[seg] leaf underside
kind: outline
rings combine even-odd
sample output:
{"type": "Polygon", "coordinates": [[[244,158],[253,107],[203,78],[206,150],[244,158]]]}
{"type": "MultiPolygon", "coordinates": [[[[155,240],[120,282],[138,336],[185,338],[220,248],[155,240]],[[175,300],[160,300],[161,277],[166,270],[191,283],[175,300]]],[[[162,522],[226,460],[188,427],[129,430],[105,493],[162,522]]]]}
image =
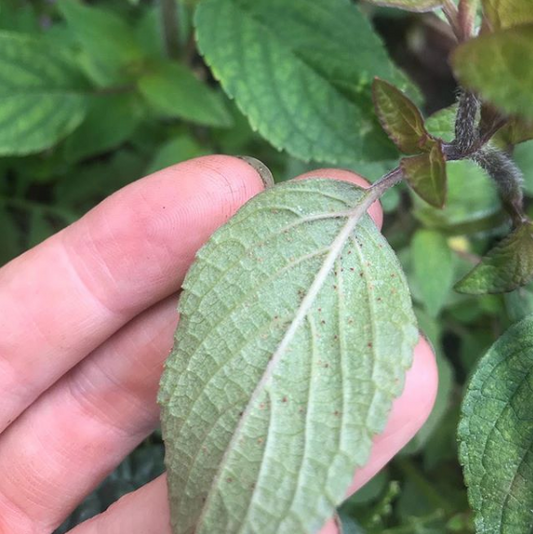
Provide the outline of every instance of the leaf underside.
{"type": "Polygon", "coordinates": [[[533,401],[531,393],[533,386],[533,316],[529,316],[506,332],[495,344],[480,362],[477,370],[472,378],[464,400],[458,434],[460,442],[460,459],[464,466],[465,479],[469,489],[469,499],[475,514],[476,532],[480,534],[511,534],[533,532],[533,401]]]}
{"type": "Polygon", "coordinates": [[[394,254],[364,210],[365,192],[351,184],[332,180],[315,179],[282,184],[252,199],[202,248],[184,283],[179,309],[181,316],[174,349],[166,365],[159,396],[167,455],[172,522],[174,533],[213,532],[309,533],[318,531],[344,497],[355,468],[367,462],[373,436],[383,430],[393,399],[402,391],[405,370],[409,367],[418,335],[405,279],[394,254]]]}

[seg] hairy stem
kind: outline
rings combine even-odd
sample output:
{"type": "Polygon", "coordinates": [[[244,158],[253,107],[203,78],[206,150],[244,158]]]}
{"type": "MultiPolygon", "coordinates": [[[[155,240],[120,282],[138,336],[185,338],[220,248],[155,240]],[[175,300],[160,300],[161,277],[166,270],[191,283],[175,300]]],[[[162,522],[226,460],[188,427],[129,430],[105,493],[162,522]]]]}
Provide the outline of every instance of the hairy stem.
{"type": "Polygon", "coordinates": [[[515,226],[527,221],[528,219],[523,210],[523,198],[522,185],[523,177],[522,173],[510,157],[500,151],[490,147],[486,147],[473,154],[472,159],[487,172],[497,185],[504,207],[509,213],[515,226]]]}
{"type": "Polygon", "coordinates": [[[163,36],[166,52],[169,58],[176,60],[180,58],[180,47],[179,24],[177,5],[175,0],[160,0],[161,4],[160,3],[161,10],[160,10],[163,32],[163,36]]]}
{"type": "Polygon", "coordinates": [[[458,100],[458,109],[455,124],[455,145],[461,154],[467,154],[473,151],[476,147],[479,148],[478,114],[480,107],[479,101],[475,95],[468,91],[462,91],[458,100]]]}

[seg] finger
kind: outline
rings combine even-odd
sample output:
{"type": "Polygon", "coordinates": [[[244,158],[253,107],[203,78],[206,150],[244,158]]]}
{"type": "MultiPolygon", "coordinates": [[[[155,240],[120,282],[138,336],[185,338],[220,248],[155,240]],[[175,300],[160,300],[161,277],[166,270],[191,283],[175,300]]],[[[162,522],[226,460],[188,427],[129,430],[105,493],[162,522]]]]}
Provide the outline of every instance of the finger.
{"type": "Polygon", "coordinates": [[[226,156],[209,156],[182,163],[132,184],[110,197],[76,223],[0,269],[0,310],[10,310],[0,316],[0,389],[2,396],[0,407],[0,432],[51,384],[137,314],[178,289],[195,253],[217,227],[224,223],[243,203],[263,188],[262,180],[254,168],[240,159],[226,156]]]}
{"type": "Polygon", "coordinates": [[[170,351],[177,322],[176,302],[178,297],[173,296],[146,311],[118,332],[45,393],[0,436],[0,532],[15,532],[22,534],[53,531],[86,495],[141,441],[156,427],[159,417],[156,395],[164,361],[170,351]]]}
{"type": "MultiPolygon", "coordinates": [[[[369,462],[355,474],[353,482],[348,491],[347,497],[351,495],[363,486],[372,478],[415,436],[429,416],[434,404],[438,387],[438,373],[435,359],[432,349],[426,340],[422,336],[415,350],[413,367],[407,372],[404,393],[394,402],[389,421],[383,434],[376,437],[374,443],[369,462]]],[[[320,534],[337,534],[338,530],[333,519],[321,530],[320,534]]]]}
{"type": "MultiPolygon", "coordinates": [[[[319,169],[314,171],[308,172],[297,177],[296,179],[327,178],[351,182],[363,188],[368,188],[370,185],[366,179],[355,173],[344,169],[319,169]]],[[[374,221],[377,227],[381,229],[383,222],[383,212],[379,201],[375,201],[369,209],[368,212],[374,221]]]]}
{"type": "MultiPolygon", "coordinates": [[[[429,414],[436,394],[437,378],[435,361],[427,342],[421,340],[415,351],[413,367],[407,372],[404,392],[394,403],[390,419],[383,434],[376,438],[369,464],[356,474],[350,492],[354,491],[363,484],[389,461],[393,454],[397,452],[414,436],[429,414]]],[[[75,528],[68,534],[120,534],[124,532],[131,534],[172,534],[169,522],[168,499],[165,476],[161,476],[150,484],[126,496],[103,513],[75,528]],[[153,524],[158,528],[151,530],[153,524]]],[[[334,525],[328,525],[320,534],[336,532],[334,525]]]]}

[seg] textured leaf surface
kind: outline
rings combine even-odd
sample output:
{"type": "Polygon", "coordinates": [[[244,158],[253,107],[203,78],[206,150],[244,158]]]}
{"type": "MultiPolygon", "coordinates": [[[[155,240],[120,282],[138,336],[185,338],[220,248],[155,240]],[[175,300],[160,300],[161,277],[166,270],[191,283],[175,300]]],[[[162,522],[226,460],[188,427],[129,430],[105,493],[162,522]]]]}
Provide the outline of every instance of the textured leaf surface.
{"type": "Polygon", "coordinates": [[[442,0],[368,0],[370,3],[386,7],[400,8],[404,10],[416,12],[425,12],[434,10],[442,6],[443,2],[442,0]]]}
{"type": "Polygon", "coordinates": [[[165,115],[185,119],[202,125],[223,127],[231,125],[231,118],[220,95],[196,78],[188,68],[176,63],[167,62],[152,67],[151,71],[139,79],[139,88],[144,97],[156,110],[165,115]]]}
{"type": "Polygon", "coordinates": [[[477,532],[481,534],[515,534],[533,532],[533,398],[531,394],[533,387],[533,317],[530,316],[508,330],[493,346],[479,364],[478,369],[472,377],[462,408],[462,418],[459,426],[460,458],[464,466],[465,479],[469,489],[469,500],[475,512],[477,532]]]}
{"type": "Polygon", "coordinates": [[[380,122],[389,137],[404,154],[413,155],[423,152],[429,136],[424,126],[424,120],[416,105],[394,86],[382,80],[375,78],[373,85],[373,99],[380,122]]]}
{"type": "Polygon", "coordinates": [[[77,127],[83,119],[86,112],[87,100],[85,95],[86,85],[65,51],[53,48],[42,39],[9,32],[0,32],[0,155],[16,154],[21,155],[39,151],[50,147],[77,127]]]}
{"type": "Polygon", "coordinates": [[[442,208],[446,202],[447,184],[446,163],[439,143],[435,143],[429,153],[407,158],[401,159],[401,168],[410,187],[424,200],[431,205],[438,208],[442,208]]]}
{"type": "Polygon", "coordinates": [[[107,10],[85,5],[78,0],[59,0],[58,4],[59,8],[74,36],[87,56],[87,67],[97,80],[106,83],[113,83],[126,82],[142,60],[145,55],[136,40],[134,31],[124,20],[107,10]]]}
{"type": "Polygon", "coordinates": [[[533,119],[533,70],[528,67],[528,58],[533,57],[533,24],[515,27],[492,34],[479,37],[460,46],[455,52],[452,58],[452,62],[456,75],[465,86],[475,89],[485,98],[507,112],[521,114],[533,119]]]}
{"type": "Polygon", "coordinates": [[[411,246],[414,272],[426,310],[433,317],[437,316],[445,301],[452,286],[454,267],[453,256],[445,236],[438,232],[430,230],[420,230],[414,235],[411,246]]]}
{"type": "Polygon", "coordinates": [[[482,0],[484,11],[492,26],[495,30],[508,28],[509,27],[533,22],[533,3],[529,0],[482,0]]]}
{"type": "Polygon", "coordinates": [[[166,441],[173,529],[175,533],[210,532],[312,533],[317,531],[344,498],[355,468],[367,462],[373,435],[383,430],[393,398],[400,393],[418,335],[406,283],[395,255],[365,212],[365,192],[349,183],[318,179],[282,184],[252,199],[227,225],[217,232],[200,252],[185,281],[179,307],[181,317],[174,350],[166,365],[159,398],[162,405],[163,433],[166,441]]]}
{"type": "Polygon", "coordinates": [[[352,165],[361,160],[395,159],[395,151],[379,127],[371,106],[370,86],[374,75],[406,86],[402,78],[392,65],[381,42],[357,7],[345,0],[227,0],[205,0],[199,4],[196,20],[199,46],[213,72],[229,95],[233,97],[254,128],[277,148],[284,149],[300,159],[352,165]]]}
{"type": "Polygon", "coordinates": [[[472,294],[495,293],[509,292],[528,283],[533,276],[533,230],[532,225],[528,223],[520,226],[494,247],[471,272],[456,284],[455,289],[460,292],[472,294]]]}

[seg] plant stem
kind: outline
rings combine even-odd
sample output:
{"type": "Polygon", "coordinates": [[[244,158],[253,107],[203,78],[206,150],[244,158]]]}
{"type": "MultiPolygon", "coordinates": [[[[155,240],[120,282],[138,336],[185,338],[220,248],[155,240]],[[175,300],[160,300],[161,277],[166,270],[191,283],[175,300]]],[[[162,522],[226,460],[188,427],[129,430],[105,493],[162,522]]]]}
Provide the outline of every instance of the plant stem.
{"type": "Polygon", "coordinates": [[[176,60],[180,58],[180,47],[179,22],[176,0],[160,0],[161,12],[161,17],[163,32],[164,43],[167,54],[169,58],[176,60]]]}
{"type": "Polygon", "coordinates": [[[398,167],[388,173],[380,179],[373,184],[369,189],[369,196],[374,201],[380,198],[387,190],[403,180],[404,176],[403,172],[400,167],[398,167]]]}
{"type": "Polygon", "coordinates": [[[464,35],[459,23],[459,16],[458,11],[456,6],[452,0],[443,0],[442,10],[454,32],[457,39],[460,42],[464,40],[464,35]]]}

